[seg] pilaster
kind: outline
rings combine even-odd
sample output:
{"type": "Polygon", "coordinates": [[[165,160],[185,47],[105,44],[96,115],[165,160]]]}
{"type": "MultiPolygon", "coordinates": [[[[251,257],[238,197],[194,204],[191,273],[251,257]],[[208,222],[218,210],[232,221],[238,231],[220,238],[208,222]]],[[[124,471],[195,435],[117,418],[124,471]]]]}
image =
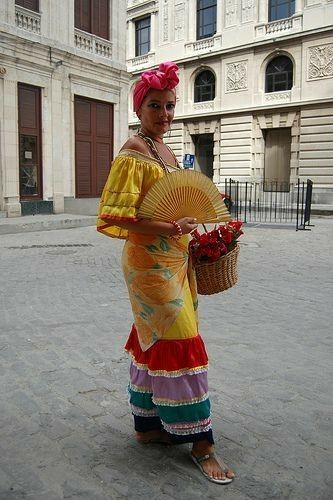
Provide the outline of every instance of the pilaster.
{"type": "Polygon", "coordinates": [[[6,125],[1,134],[3,138],[3,152],[1,156],[2,172],[3,181],[2,182],[3,187],[4,209],[7,213],[7,217],[17,217],[21,215],[21,205],[19,199],[19,168],[18,145],[18,120],[17,97],[17,81],[13,78],[4,78],[2,86],[3,92],[2,100],[3,104],[3,121],[6,125]]]}
{"type": "Polygon", "coordinates": [[[52,140],[53,144],[52,151],[52,185],[53,209],[54,213],[60,213],[64,212],[64,185],[63,180],[64,176],[63,169],[63,151],[62,146],[63,142],[62,138],[64,133],[66,133],[62,125],[62,84],[61,80],[52,77],[51,84],[52,108],[52,140]]]}

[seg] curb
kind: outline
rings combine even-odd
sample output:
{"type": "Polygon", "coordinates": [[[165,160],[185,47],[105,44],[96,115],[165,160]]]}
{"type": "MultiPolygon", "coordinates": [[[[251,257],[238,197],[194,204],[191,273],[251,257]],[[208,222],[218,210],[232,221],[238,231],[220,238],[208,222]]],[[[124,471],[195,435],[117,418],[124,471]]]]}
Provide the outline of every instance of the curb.
{"type": "Polygon", "coordinates": [[[93,226],[96,224],[96,216],[88,216],[90,217],[79,218],[73,218],[71,217],[53,220],[49,218],[40,220],[24,222],[25,217],[20,217],[20,222],[14,221],[13,223],[11,219],[2,219],[0,222],[0,235],[11,234],[15,234],[29,232],[45,231],[66,229],[82,227],[93,226]]]}

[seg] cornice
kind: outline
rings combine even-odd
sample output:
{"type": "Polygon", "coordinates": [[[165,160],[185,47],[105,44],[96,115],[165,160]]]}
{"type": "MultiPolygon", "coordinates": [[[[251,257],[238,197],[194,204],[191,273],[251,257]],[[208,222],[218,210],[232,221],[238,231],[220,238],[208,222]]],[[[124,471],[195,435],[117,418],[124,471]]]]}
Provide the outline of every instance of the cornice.
{"type": "Polygon", "coordinates": [[[134,13],[136,14],[138,10],[140,13],[140,10],[145,9],[145,10],[149,8],[156,8],[156,0],[142,0],[144,1],[134,3],[128,7],[127,8],[126,10],[127,14],[130,13],[134,13]]]}
{"type": "MultiPolygon", "coordinates": [[[[202,114],[189,114],[177,115],[173,120],[176,124],[177,122],[200,121],[210,119],[219,118],[223,116],[233,115],[258,114],[267,111],[272,113],[276,110],[298,111],[306,107],[311,107],[330,104],[333,104],[333,99],[327,98],[323,99],[320,99],[308,101],[303,101],[285,104],[266,105],[262,106],[255,106],[244,108],[240,108],[201,113],[202,114]]],[[[138,121],[133,121],[128,123],[131,128],[138,125],[138,121]]]]}
{"type": "Polygon", "coordinates": [[[89,76],[84,75],[73,72],[67,74],[69,79],[73,84],[79,85],[83,84],[88,87],[104,90],[109,92],[112,90],[119,92],[119,88],[123,85],[128,85],[128,80],[121,78],[120,79],[118,74],[116,80],[119,83],[116,85],[108,80],[106,81],[102,81],[100,80],[96,81],[96,78],[93,78],[93,75],[89,76]]]}
{"type": "Polygon", "coordinates": [[[150,0],[150,1],[139,4],[127,9],[127,14],[126,18],[127,22],[131,21],[135,18],[137,18],[142,16],[154,14],[158,13],[158,9],[156,5],[156,1],[154,0],[150,0]]]}
{"type": "MultiPolygon", "coordinates": [[[[326,36],[333,35],[333,31],[332,27],[326,27],[320,29],[310,30],[306,32],[300,32],[283,36],[257,41],[250,43],[224,49],[220,49],[210,53],[194,54],[181,58],[174,58],[174,61],[178,64],[194,63],[198,61],[209,60],[218,57],[245,53],[252,49],[258,49],[268,47],[273,44],[275,48],[280,44],[285,45],[289,42],[295,43],[301,39],[307,39],[312,37],[316,39],[325,32],[326,36]]],[[[131,72],[134,76],[142,73],[143,69],[139,69],[131,72]]],[[[158,67],[158,63],[148,69],[158,67]]],[[[222,34],[222,40],[223,38],[223,32],[222,34]]]]}

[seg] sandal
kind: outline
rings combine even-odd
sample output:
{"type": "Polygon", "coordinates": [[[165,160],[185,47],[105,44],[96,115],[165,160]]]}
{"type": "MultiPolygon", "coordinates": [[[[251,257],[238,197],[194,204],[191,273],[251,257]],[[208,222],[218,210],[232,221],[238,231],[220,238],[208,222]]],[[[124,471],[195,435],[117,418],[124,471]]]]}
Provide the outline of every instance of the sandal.
{"type": "Polygon", "coordinates": [[[191,458],[200,470],[203,475],[210,481],[219,484],[230,484],[233,480],[233,478],[228,478],[226,477],[222,479],[216,479],[208,474],[209,473],[206,473],[202,466],[202,462],[209,459],[210,458],[215,458],[215,459],[219,464],[224,472],[225,472],[229,471],[226,465],[223,461],[219,460],[214,453],[209,453],[198,457],[194,456],[192,452],[190,452],[190,454],[191,458]]]}

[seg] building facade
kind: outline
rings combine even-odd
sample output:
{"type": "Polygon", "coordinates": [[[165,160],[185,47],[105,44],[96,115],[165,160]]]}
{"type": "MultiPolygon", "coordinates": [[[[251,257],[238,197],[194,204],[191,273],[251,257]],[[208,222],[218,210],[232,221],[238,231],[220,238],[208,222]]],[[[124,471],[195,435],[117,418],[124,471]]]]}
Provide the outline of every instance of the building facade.
{"type": "Polygon", "coordinates": [[[8,217],[31,213],[96,213],[98,199],[105,181],[113,155],[127,136],[129,78],[126,69],[125,47],[126,43],[126,3],[120,0],[1,0],[0,8],[0,212],[8,217]]]}
{"type": "MultiPolygon", "coordinates": [[[[211,177],[217,185],[222,187],[225,179],[285,184],[309,178],[313,181],[313,202],[333,205],[333,0],[127,0],[127,64],[134,81],[142,70],[157,67],[160,62],[171,60],[176,62],[180,69],[180,84],[178,88],[176,115],[169,141],[181,162],[185,154],[195,155],[195,167],[211,177]]],[[[139,126],[129,98],[130,128],[132,132],[139,126]]]]}

